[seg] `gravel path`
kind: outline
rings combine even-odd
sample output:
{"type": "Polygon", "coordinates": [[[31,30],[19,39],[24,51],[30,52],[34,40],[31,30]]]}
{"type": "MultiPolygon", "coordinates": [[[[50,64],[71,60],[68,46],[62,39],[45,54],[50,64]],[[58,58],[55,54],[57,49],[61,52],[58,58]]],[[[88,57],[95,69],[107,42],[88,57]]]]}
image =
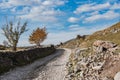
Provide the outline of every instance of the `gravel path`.
{"type": "Polygon", "coordinates": [[[42,59],[38,60],[33,63],[29,65],[14,69],[14,70],[7,73],[1,76],[0,75],[0,80],[65,80],[66,71],[65,70],[65,66],[68,60],[69,56],[71,52],[69,49],[58,49],[56,53],[42,59]]]}

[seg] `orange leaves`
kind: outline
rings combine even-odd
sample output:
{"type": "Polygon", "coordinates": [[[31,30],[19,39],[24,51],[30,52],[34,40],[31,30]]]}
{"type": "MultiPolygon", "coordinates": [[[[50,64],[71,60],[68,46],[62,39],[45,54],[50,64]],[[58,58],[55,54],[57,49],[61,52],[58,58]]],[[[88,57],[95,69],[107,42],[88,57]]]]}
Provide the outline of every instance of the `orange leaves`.
{"type": "Polygon", "coordinates": [[[29,38],[29,42],[32,44],[35,44],[40,45],[40,43],[44,41],[46,38],[47,37],[46,28],[40,28],[42,29],[38,28],[34,31],[33,31],[29,38]]]}

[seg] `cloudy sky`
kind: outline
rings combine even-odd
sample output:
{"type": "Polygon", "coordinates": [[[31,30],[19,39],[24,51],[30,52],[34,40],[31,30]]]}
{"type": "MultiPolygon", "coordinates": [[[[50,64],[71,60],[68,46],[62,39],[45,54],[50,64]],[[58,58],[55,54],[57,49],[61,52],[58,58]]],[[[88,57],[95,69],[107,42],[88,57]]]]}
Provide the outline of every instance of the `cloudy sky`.
{"type": "MultiPolygon", "coordinates": [[[[48,35],[47,39],[42,43],[45,44],[57,44],[61,42],[63,42],[76,37],[76,35],[80,34],[81,35],[90,34],[98,30],[100,30],[108,27],[120,21],[120,0],[0,0],[0,27],[2,27],[5,23],[5,16],[8,16],[11,20],[13,16],[22,18],[23,21],[27,20],[28,22],[28,26],[26,27],[30,30],[21,36],[18,46],[25,46],[30,45],[28,41],[29,36],[33,30],[39,27],[41,28],[45,26],[47,29],[48,35]]],[[[0,44],[1,44],[4,42],[2,41],[7,39],[3,36],[1,29],[0,32],[0,44]]]]}

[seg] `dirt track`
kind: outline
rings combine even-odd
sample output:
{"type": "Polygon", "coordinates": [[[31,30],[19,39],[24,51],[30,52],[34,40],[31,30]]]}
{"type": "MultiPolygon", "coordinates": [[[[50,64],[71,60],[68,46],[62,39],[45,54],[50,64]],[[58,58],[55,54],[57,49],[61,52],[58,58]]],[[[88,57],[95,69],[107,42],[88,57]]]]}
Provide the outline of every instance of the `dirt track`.
{"type": "Polygon", "coordinates": [[[66,69],[65,66],[68,61],[69,56],[71,52],[71,50],[67,49],[58,49],[56,53],[42,59],[38,60],[31,64],[26,66],[14,69],[14,70],[7,73],[1,76],[0,75],[0,80],[66,80],[65,77],[66,73],[66,69]]]}

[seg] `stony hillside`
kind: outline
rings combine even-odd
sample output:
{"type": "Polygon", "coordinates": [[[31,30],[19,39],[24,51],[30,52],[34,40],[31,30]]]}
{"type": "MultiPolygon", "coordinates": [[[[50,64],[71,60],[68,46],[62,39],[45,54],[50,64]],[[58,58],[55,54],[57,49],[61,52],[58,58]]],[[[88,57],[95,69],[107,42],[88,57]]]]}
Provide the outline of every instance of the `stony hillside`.
{"type": "Polygon", "coordinates": [[[72,54],[70,56],[69,61],[66,66],[67,66],[68,71],[68,75],[67,76],[69,80],[120,80],[120,22],[119,22],[108,28],[103,30],[99,31],[96,32],[91,35],[87,36],[77,36],[77,38],[63,44],[62,47],[72,48],[72,54]]]}
{"type": "Polygon", "coordinates": [[[96,44],[94,45],[90,48],[77,48],[72,50],[72,54],[70,55],[69,62],[67,64],[68,73],[67,78],[70,80],[120,80],[120,47],[116,46],[118,45],[112,42],[106,41],[102,41],[98,40],[94,42],[96,44]]]}
{"type": "Polygon", "coordinates": [[[87,42],[87,45],[85,46],[91,46],[92,43],[96,40],[108,40],[114,42],[115,42],[115,43],[120,45],[120,22],[117,23],[110,27],[106,29],[99,31],[98,31],[87,37],[85,41],[83,42],[87,42]]]}
{"type": "Polygon", "coordinates": [[[71,48],[75,48],[76,46],[81,48],[90,47],[95,40],[106,40],[110,41],[115,42],[115,43],[120,45],[120,22],[117,23],[110,27],[106,29],[99,31],[96,32],[91,35],[87,36],[86,35],[83,39],[83,37],[77,38],[76,36],[76,39],[71,40],[67,42],[62,46],[64,47],[71,48]]]}

